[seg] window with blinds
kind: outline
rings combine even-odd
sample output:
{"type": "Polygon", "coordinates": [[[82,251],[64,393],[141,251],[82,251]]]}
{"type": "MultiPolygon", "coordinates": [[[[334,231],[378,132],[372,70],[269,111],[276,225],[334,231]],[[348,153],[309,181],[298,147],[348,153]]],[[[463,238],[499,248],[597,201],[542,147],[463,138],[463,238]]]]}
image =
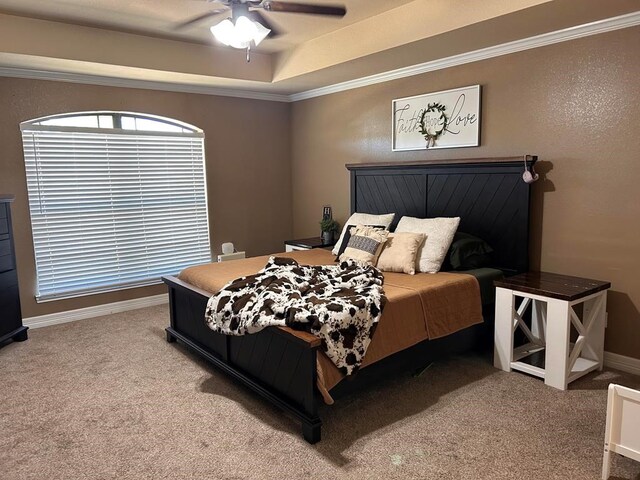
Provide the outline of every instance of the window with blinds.
{"type": "Polygon", "coordinates": [[[148,115],[108,112],[93,112],[46,117],[21,124],[37,274],[37,300],[44,301],[159,283],[161,275],[174,275],[187,266],[211,261],[206,196],[203,132],[178,121],[148,115]]]}

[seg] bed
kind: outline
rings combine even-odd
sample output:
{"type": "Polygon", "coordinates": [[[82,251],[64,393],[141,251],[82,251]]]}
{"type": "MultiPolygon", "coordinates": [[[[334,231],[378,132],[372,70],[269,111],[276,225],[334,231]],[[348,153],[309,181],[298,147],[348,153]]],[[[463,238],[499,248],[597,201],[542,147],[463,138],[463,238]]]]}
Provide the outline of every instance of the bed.
{"type": "MultiPolygon", "coordinates": [[[[366,355],[360,372],[349,382],[342,382],[343,377],[320,352],[320,339],[308,333],[283,327],[270,327],[252,335],[230,336],[214,333],[203,321],[208,298],[232,278],[256,273],[266,262],[269,256],[186,269],[179,277],[163,277],[169,289],[171,325],[166,329],[168,342],[181,341],[210,362],[278,407],[288,412],[301,421],[304,438],[311,444],[321,440],[321,422],[317,409],[321,402],[330,403],[346,383],[353,390],[368,369],[383,364],[392,364],[391,359],[405,352],[419,351],[420,359],[466,349],[490,338],[479,323],[492,312],[492,282],[496,275],[508,275],[526,271],[528,267],[528,246],[530,186],[522,181],[523,158],[478,159],[427,163],[361,164],[347,165],[351,180],[351,212],[379,214],[396,212],[393,229],[403,215],[416,217],[461,216],[459,230],[479,236],[489,242],[495,250],[493,268],[467,272],[409,275],[385,273],[385,292],[392,298],[391,307],[386,307],[366,355]],[[416,318],[418,310],[425,317],[421,320],[416,318]],[[451,305],[464,305],[460,308],[451,310],[451,305]]],[[[316,250],[277,254],[297,259],[301,263],[321,265],[333,262],[333,256],[327,250],[316,250]]],[[[537,159],[528,155],[524,160],[531,168],[537,159]]]]}

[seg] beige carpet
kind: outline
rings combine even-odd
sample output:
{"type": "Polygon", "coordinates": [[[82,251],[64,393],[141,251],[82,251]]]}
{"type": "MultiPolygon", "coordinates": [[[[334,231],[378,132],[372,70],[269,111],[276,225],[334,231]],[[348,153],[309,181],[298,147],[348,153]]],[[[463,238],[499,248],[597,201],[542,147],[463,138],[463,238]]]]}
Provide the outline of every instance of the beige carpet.
{"type": "MultiPolygon", "coordinates": [[[[418,379],[407,375],[381,384],[323,409],[323,441],[313,447],[302,440],[299,425],[188,352],[183,346],[165,343],[163,328],[168,324],[168,309],[163,306],[34,330],[27,342],[7,345],[0,350],[0,478],[4,480],[25,479],[292,479],[311,478],[340,479],[599,479],[601,466],[607,384],[612,381],[640,389],[640,378],[611,371],[594,374],[571,385],[570,391],[562,392],[546,387],[541,381],[518,373],[497,372],[484,357],[459,357],[437,363],[418,379]]],[[[613,466],[614,478],[640,479],[640,464],[618,457],[613,466]]]]}

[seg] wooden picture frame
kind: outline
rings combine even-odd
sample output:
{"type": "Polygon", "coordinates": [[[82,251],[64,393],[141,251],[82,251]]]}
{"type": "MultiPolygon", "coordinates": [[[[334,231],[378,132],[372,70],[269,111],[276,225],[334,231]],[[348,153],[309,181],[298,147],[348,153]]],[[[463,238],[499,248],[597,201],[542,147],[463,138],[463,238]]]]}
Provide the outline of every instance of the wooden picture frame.
{"type": "Polygon", "coordinates": [[[392,151],[426,150],[480,146],[481,100],[481,85],[465,87],[396,99],[392,101],[392,151]],[[425,124],[430,130],[437,129],[443,129],[435,142],[428,145],[427,141],[420,131],[420,122],[423,112],[430,106],[445,107],[442,112],[437,110],[426,114],[425,119],[425,124]],[[445,125],[442,114],[446,115],[447,119],[445,125]]]}

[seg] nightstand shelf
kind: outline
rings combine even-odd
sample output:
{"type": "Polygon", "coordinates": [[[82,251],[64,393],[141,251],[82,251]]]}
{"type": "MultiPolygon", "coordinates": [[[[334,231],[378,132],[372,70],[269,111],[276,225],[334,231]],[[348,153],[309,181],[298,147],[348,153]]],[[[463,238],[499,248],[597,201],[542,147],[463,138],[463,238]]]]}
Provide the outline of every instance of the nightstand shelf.
{"type": "Polygon", "coordinates": [[[285,241],[285,252],[289,252],[301,250],[309,250],[315,248],[332,248],[336,243],[335,241],[329,244],[324,244],[321,237],[312,237],[303,239],[289,240],[285,241]]]}
{"type": "Polygon", "coordinates": [[[592,371],[603,369],[604,335],[606,324],[606,295],[611,283],[544,272],[529,272],[494,282],[496,295],[494,366],[505,371],[516,370],[545,379],[546,384],[565,391],[569,383],[592,371]],[[519,328],[528,341],[524,344],[514,348],[514,335],[519,328]],[[527,322],[527,313],[532,321],[527,322]],[[575,332],[572,336],[572,326],[575,332]]]}

